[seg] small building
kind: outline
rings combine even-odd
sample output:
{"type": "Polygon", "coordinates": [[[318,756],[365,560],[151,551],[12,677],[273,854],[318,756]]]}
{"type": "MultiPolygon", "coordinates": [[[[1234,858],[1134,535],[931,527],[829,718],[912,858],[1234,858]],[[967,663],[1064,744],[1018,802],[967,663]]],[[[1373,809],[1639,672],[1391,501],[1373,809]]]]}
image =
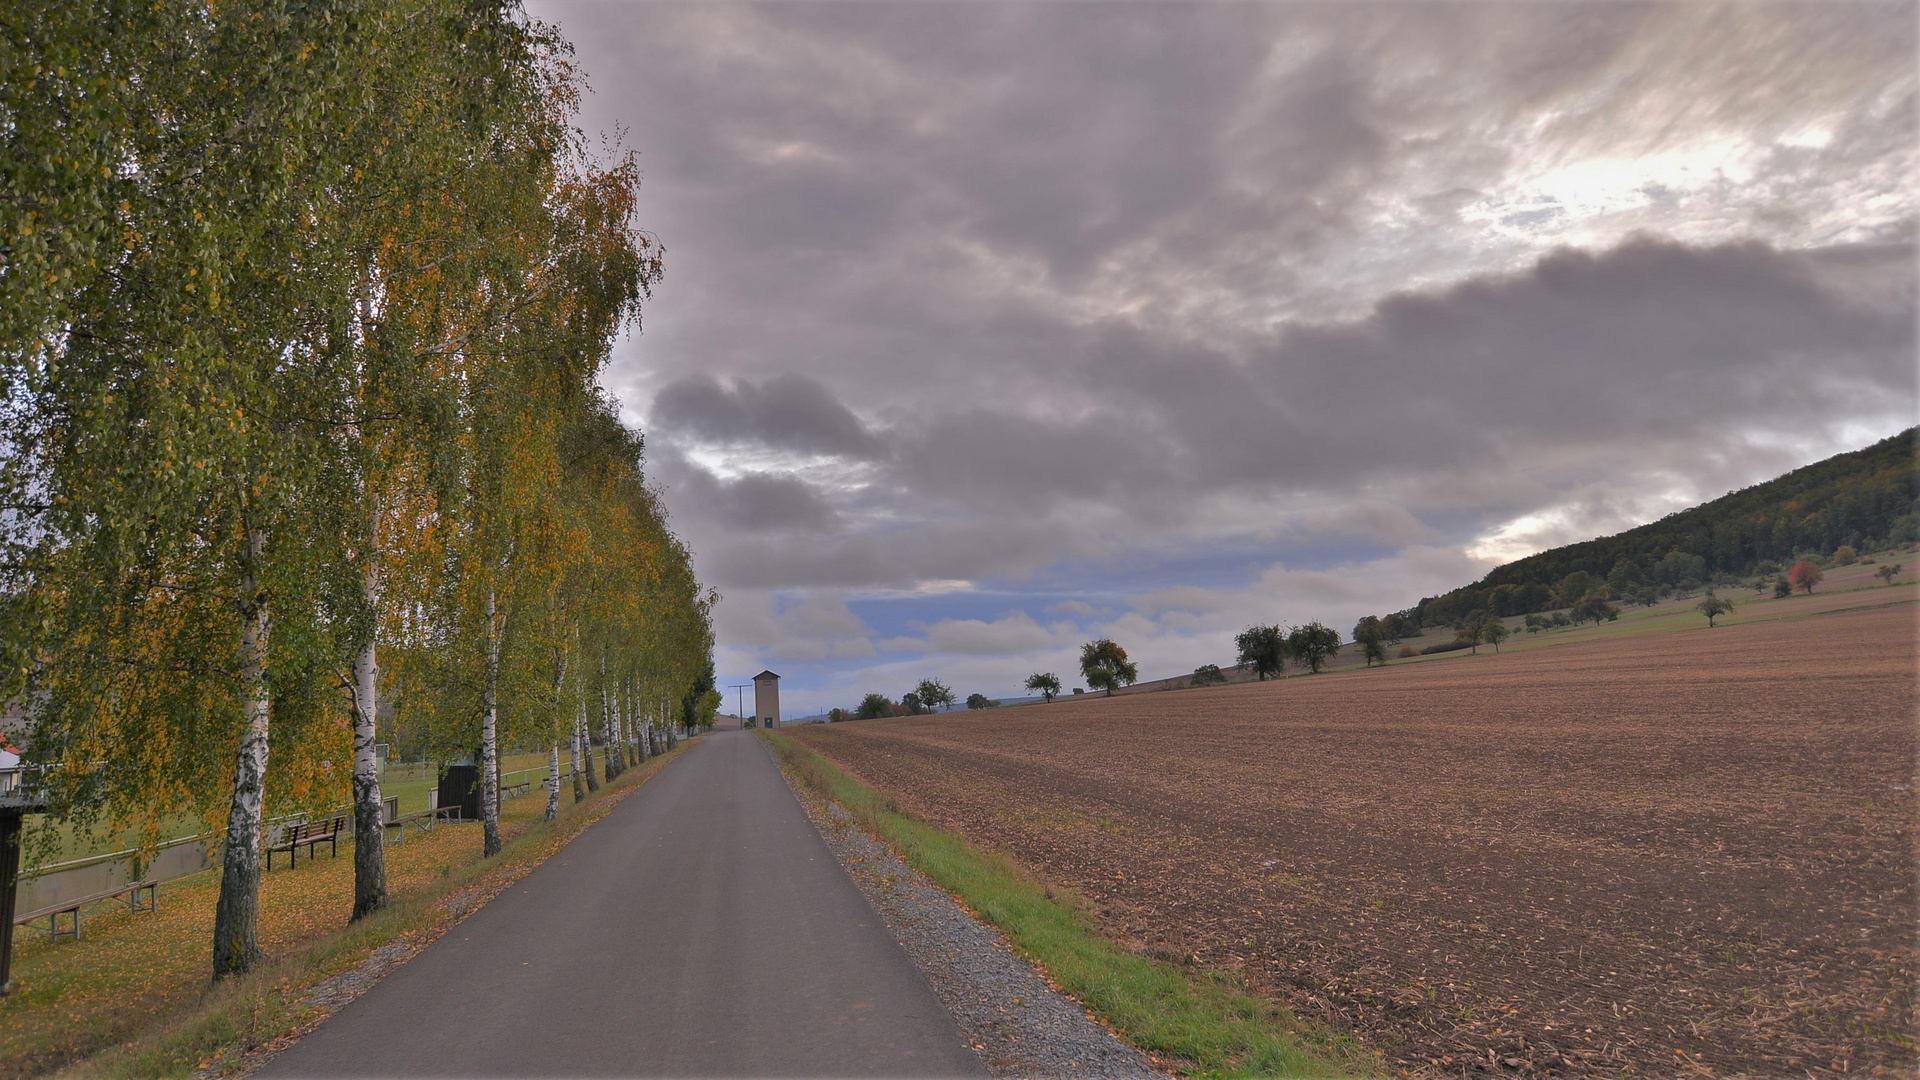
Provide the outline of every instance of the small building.
{"type": "Polygon", "coordinates": [[[755,702],[754,719],[760,726],[771,728],[777,726],[780,714],[779,708],[778,685],[779,675],[767,669],[753,677],[755,693],[755,702]]]}

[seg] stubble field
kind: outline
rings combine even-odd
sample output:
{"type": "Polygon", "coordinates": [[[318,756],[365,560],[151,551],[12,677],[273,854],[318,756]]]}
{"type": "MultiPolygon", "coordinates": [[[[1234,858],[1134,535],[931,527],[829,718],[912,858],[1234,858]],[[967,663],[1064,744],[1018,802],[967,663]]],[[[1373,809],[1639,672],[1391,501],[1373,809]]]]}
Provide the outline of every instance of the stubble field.
{"type": "Polygon", "coordinates": [[[1256,684],[794,730],[795,735],[916,814],[1011,856],[1081,895],[1108,930],[1146,954],[1234,973],[1295,1011],[1357,1034],[1391,1072],[1455,1075],[1910,1075],[1918,1062],[1914,1040],[1916,607],[1904,604],[1256,684]]]}

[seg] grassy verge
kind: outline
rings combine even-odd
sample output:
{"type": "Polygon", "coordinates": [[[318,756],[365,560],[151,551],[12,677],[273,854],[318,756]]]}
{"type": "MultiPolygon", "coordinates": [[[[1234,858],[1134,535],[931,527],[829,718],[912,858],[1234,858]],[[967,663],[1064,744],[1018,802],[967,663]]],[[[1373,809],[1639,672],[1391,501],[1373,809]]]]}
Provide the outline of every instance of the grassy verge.
{"type": "Polygon", "coordinates": [[[319,1022],[349,996],[330,993],[320,1002],[312,990],[338,975],[380,970],[426,945],[554,853],[685,750],[681,749],[630,771],[577,806],[563,789],[559,819],[546,823],[542,792],[506,803],[501,814],[506,847],[495,859],[482,859],[477,826],[445,826],[388,849],[390,905],[367,920],[348,925],[353,879],[349,843],[335,858],[303,859],[297,870],[280,866],[262,879],[260,932],[269,960],[245,977],[209,988],[211,923],[218,886],[217,872],[210,871],[162,888],[160,909],[151,915],[108,911],[88,919],[84,939],[53,946],[27,929],[16,938],[15,992],[0,1001],[0,1077],[42,1076],[121,1078],[219,1076],[242,1069],[319,1022]]]}
{"type": "Polygon", "coordinates": [[[1185,969],[1135,955],[1101,934],[1084,912],[1008,857],[977,851],[957,837],[914,818],[792,738],[774,732],[758,731],[787,765],[817,791],[847,808],[862,824],[901,853],[903,858],[1003,932],[1013,946],[1123,1037],[1144,1050],[1178,1061],[1187,1075],[1211,1077],[1371,1075],[1363,1054],[1351,1041],[1300,1020],[1270,1001],[1251,995],[1223,976],[1185,969]]]}

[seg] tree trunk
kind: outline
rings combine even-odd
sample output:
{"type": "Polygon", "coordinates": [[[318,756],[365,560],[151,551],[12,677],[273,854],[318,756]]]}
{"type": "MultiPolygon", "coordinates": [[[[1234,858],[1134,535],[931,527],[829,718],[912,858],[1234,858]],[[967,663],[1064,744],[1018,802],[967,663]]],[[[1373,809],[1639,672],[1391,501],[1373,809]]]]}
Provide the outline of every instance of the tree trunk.
{"type": "MultiPolygon", "coordinates": [[[[264,782],[269,750],[270,698],[267,683],[267,654],[271,627],[269,608],[251,568],[240,585],[244,597],[241,681],[246,697],[246,722],[239,741],[215,922],[213,948],[213,976],[215,981],[248,971],[262,956],[257,930],[264,782]]],[[[249,553],[257,561],[267,540],[263,531],[251,530],[248,539],[249,553]]]]}
{"type": "Polygon", "coordinates": [[[638,731],[640,719],[637,696],[630,685],[626,711],[629,749],[632,764],[637,766],[643,762],[638,731]]]}
{"type": "Polygon", "coordinates": [[[631,767],[638,764],[636,741],[634,734],[632,711],[633,697],[629,686],[619,700],[619,712],[622,731],[622,742],[626,766],[631,767]]]}
{"type": "Polygon", "coordinates": [[[584,774],[588,790],[591,792],[599,790],[599,783],[595,776],[594,764],[591,751],[591,732],[587,725],[585,713],[586,707],[583,701],[578,719],[579,733],[578,739],[582,747],[584,762],[584,774]]]}
{"type": "Polygon", "coordinates": [[[603,762],[605,783],[611,784],[619,774],[619,768],[617,764],[617,743],[613,728],[613,719],[608,700],[608,696],[603,682],[601,692],[602,729],[607,743],[606,752],[603,762]]]}
{"type": "Polygon", "coordinates": [[[482,783],[481,814],[483,826],[483,857],[491,857],[499,853],[502,846],[499,828],[499,802],[497,738],[497,717],[499,637],[496,621],[496,598],[490,590],[486,607],[487,629],[487,655],[484,690],[480,770],[482,783]]]}
{"type": "MultiPolygon", "coordinates": [[[[372,631],[353,664],[354,749],[353,784],[355,819],[355,887],[351,920],[359,920],[384,906],[388,898],[384,872],[384,809],[375,747],[378,704],[378,675],[376,641],[372,631]]],[[[377,572],[369,566],[363,577],[363,589],[370,608],[378,603],[379,587],[377,572]]]]}
{"type": "Polygon", "coordinates": [[[545,813],[545,820],[550,822],[556,819],[559,804],[558,743],[550,743],[548,795],[545,813]]]}
{"type": "Polygon", "coordinates": [[[583,801],[586,794],[581,771],[581,739],[577,720],[573,727],[571,742],[571,779],[576,804],[583,801]]]}
{"type": "Polygon", "coordinates": [[[610,718],[618,737],[621,771],[622,773],[631,765],[629,740],[626,719],[624,701],[616,689],[610,700],[610,718]]]}

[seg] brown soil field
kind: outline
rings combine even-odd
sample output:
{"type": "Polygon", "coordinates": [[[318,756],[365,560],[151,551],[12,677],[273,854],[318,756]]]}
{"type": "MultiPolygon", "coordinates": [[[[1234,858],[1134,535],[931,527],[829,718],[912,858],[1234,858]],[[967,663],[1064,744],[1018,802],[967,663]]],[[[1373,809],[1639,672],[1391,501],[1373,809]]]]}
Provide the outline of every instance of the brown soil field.
{"type": "Polygon", "coordinates": [[[791,733],[914,813],[1013,858],[1081,896],[1108,932],[1147,955],[1233,973],[1298,1013],[1352,1032],[1392,1071],[1419,1075],[1702,1076],[1912,1075],[1915,1071],[1916,605],[1907,604],[1625,637],[1220,688],[795,729],[791,733]]]}

